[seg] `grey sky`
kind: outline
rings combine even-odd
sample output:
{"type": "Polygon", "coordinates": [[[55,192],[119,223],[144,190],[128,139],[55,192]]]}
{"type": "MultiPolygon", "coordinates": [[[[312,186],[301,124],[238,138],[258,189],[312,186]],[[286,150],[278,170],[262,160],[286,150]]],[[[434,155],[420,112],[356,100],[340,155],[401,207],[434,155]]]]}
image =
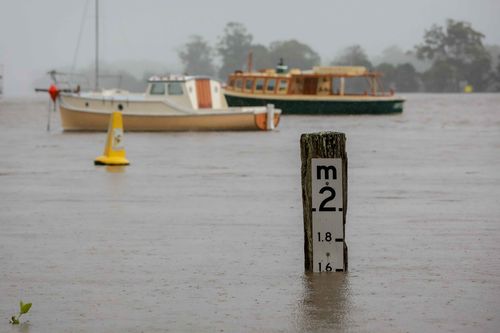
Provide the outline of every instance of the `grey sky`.
{"type": "MultiPolygon", "coordinates": [[[[426,0],[410,1],[398,0],[358,1],[294,0],[282,1],[260,0],[247,1],[227,0],[198,1],[194,0],[100,0],[101,58],[104,63],[136,65],[144,61],[172,70],[181,69],[176,51],[187,39],[189,35],[199,34],[214,44],[228,21],[242,22],[254,36],[254,42],[268,45],[271,41],[295,38],[308,44],[319,53],[324,61],[332,59],[342,48],[354,44],[360,44],[370,56],[375,56],[388,46],[398,45],[407,51],[422,40],[423,32],[434,23],[443,25],[446,18],[470,21],[473,27],[486,35],[485,44],[500,44],[500,0],[426,0]]],[[[4,91],[6,95],[31,93],[33,79],[52,68],[70,67],[73,61],[81,22],[87,0],[0,0],[0,64],[4,64],[4,91]]],[[[92,65],[94,57],[94,0],[89,1],[77,64],[79,68],[92,65]]]]}

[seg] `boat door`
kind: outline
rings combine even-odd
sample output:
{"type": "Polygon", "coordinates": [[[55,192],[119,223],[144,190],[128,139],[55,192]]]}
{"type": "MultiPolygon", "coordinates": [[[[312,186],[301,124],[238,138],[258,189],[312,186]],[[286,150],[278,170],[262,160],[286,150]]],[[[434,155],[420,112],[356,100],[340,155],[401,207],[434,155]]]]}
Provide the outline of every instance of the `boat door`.
{"type": "Polygon", "coordinates": [[[196,82],[196,86],[198,105],[199,108],[212,108],[212,99],[210,85],[210,80],[208,79],[197,79],[196,82]]]}
{"type": "Polygon", "coordinates": [[[305,79],[304,77],[303,94],[310,95],[316,95],[317,91],[318,83],[318,78],[312,77],[314,78],[310,78],[306,77],[305,79]]]}

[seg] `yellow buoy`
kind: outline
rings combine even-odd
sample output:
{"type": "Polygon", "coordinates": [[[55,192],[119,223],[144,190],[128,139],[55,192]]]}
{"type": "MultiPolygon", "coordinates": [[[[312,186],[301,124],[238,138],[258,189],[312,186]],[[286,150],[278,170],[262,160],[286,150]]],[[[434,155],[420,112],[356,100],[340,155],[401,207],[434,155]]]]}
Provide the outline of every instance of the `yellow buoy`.
{"type": "Polygon", "coordinates": [[[107,134],[107,138],[105,147],[103,155],[98,157],[94,160],[95,165],[130,165],[129,161],[125,158],[126,154],[123,143],[123,125],[122,116],[121,112],[114,111],[111,115],[107,134]]]}

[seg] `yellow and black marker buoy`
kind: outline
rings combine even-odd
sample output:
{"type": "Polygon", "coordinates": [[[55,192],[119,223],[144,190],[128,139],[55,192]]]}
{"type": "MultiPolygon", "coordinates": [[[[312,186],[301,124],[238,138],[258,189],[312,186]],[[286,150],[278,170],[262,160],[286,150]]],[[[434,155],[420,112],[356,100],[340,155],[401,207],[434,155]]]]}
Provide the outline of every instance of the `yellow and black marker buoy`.
{"type": "Polygon", "coordinates": [[[130,163],[126,158],[126,154],[123,143],[123,125],[122,116],[121,112],[115,112],[111,113],[110,120],[107,135],[106,143],[103,155],[98,157],[94,160],[95,165],[129,165],[130,163]]]}

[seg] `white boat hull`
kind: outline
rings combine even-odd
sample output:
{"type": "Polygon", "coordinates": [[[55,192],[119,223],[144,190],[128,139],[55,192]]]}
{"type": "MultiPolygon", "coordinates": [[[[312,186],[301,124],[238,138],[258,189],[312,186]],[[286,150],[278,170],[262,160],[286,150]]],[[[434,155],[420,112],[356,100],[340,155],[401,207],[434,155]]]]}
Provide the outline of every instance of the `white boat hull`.
{"type": "MultiPolygon", "coordinates": [[[[157,101],[137,101],[121,99],[102,100],[80,97],[73,94],[69,94],[60,98],[60,111],[62,127],[66,131],[107,131],[111,111],[117,111],[119,106],[121,109],[125,131],[181,131],[264,130],[270,129],[267,122],[268,111],[265,107],[231,108],[218,110],[210,109],[190,110],[186,108],[176,108],[157,101]]],[[[278,125],[281,111],[274,108],[272,114],[274,127],[278,125]]]]}

